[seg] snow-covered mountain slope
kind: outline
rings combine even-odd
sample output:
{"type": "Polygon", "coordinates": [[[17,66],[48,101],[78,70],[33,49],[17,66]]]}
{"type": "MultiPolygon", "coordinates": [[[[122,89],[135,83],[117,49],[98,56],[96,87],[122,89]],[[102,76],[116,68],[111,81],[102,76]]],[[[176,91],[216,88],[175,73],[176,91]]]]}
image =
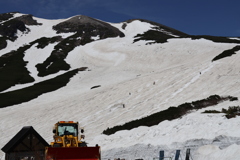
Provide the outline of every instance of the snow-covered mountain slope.
{"type": "Polygon", "coordinates": [[[207,110],[216,110],[220,112],[223,108],[227,109],[231,106],[239,106],[239,101],[235,101],[240,97],[239,86],[240,73],[239,68],[240,52],[238,48],[240,42],[240,38],[234,37],[191,36],[171,28],[152,22],[144,20],[132,20],[116,24],[104,22],[85,16],[76,16],[68,19],[54,20],[47,20],[25,15],[18,13],[10,13],[1,16],[0,39],[3,45],[0,49],[0,78],[1,84],[0,100],[1,132],[0,146],[4,146],[23,126],[33,126],[48,142],[52,142],[52,126],[59,120],[70,120],[79,121],[80,125],[85,128],[86,140],[91,146],[97,144],[101,146],[103,159],[123,158],[130,159],[151,159],[158,156],[159,150],[164,149],[170,156],[174,150],[181,149],[183,159],[186,148],[191,148],[193,159],[226,159],[239,157],[239,145],[240,135],[238,131],[240,123],[240,116],[229,119],[225,117],[225,113],[201,113],[207,110]],[[149,116],[155,113],[166,110],[173,106],[178,106],[187,102],[195,102],[207,98],[212,95],[218,95],[222,97],[233,96],[235,100],[225,100],[218,104],[199,109],[193,109],[180,117],[172,120],[166,120],[156,125],[150,127],[142,126],[129,130],[123,130],[111,135],[104,135],[103,131],[109,128],[149,116]],[[3,30],[6,26],[11,24],[11,30],[3,30]],[[221,58],[217,60],[212,60],[217,56],[221,58]],[[23,16],[28,17],[27,21],[23,16]]]}

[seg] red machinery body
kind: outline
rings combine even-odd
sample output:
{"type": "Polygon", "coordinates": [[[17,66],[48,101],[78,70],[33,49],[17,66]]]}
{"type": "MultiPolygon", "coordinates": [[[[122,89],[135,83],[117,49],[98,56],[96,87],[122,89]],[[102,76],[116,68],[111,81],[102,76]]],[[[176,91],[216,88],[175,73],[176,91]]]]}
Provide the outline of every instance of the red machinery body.
{"type": "Polygon", "coordinates": [[[67,147],[69,148],[61,147],[48,147],[46,150],[46,160],[100,160],[101,155],[100,151],[100,147],[67,147]]]}

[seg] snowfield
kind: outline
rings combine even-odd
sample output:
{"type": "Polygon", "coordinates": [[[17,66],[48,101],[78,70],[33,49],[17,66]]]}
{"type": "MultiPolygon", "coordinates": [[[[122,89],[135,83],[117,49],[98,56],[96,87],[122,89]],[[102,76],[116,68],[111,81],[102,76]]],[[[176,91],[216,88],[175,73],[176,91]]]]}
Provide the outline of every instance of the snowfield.
{"type": "MultiPolygon", "coordinates": [[[[167,43],[162,43],[146,45],[146,41],[133,42],[135,36],[150,29],[153,25],[138,21],[127,24],[125,29],[121,28],[122,24],[112,24],[124,33],[126,37],[109,38],[102,40],[98,40],[76,48],[70,52],[65,60],[73,68],[88,67],[88,71],[78,72],[66,86],[53,92],[44,94],[35,99],[28,102],[0,109],[1,124],[0,129],[0,144],[1,148],[24,126],[33,126],[38,133],[49,143],[53,140],[52,127],[57,121],[66,120],[78,121],[85,129],[86,141],[91,145],[100,144],[102,151],[102,159],[122,158],[127,159],[152,159],[158,156],[160,150],[165,150],[168,156],[173,156],[176,149],[181,149],[181,160],[185,159],[186,148],[191,148],[191,157],[195,160],[213,160],[226,159],[237,160],[240,156],[240,117],[228,119],[222,114],[202,114],[206,110],[219,110],[233,106],[239,106],[239,101],[227,101],[214,106],[190,112],[182,117],[171,121],[164,121],[155,126],[149,127],[140,127],[130,130],[119,131],[109,136],[102,134],[105,129],[147,116],[154,113],[185,103],[203,99],[213,95],[240,97],[239,85],[240,81],[240,51],[229,57],[212,62],[213,58],[225,50],[231,49],[238,44],[231,43],[217,43],[204,39],[193,40],[189,38],[177,38],[169,39],[167,43]],[[94,89],[89,89],[97,84],[101,87],[94,89]]],[[[52,37],[58,35],[51,27],[65,20],[47,20],[35,18],[43,26],[27,26],[32,30],[27,34],[22,35],[14,42],[8,43],[8,47],[0,51],[0,56],[36,39],[42,37],[52,37]]],[[[35,44],[25,54],[24,60],[29,62],[26,66],[36,81],[30,84],[19,85],[13,87],[3,92],[26,87],[38,82],[60,75],[64,71],[44,77],[38,77],[35,65],[44,61],[50,54],[56,44],[51,44],[43,49],[37,49],[35,44]]],[[[0,152],[0,157],[4,158],[4,153],[0,152]]],[[[72,34],[59,34],[67,37],[72,34]]]]}

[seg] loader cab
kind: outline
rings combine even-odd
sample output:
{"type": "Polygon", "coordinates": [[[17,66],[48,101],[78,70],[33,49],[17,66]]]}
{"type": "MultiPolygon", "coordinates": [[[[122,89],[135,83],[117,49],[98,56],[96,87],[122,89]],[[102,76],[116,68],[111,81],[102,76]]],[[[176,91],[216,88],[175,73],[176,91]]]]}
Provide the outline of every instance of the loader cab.
{"type": "Polygon", "coordinates": [[[57,136],[71,135],[75,137],[79,136],[78,135],[78,123],[75,123],[71,121],[62,121],[58,122],[53,130],[53,133],[57,136]]]}

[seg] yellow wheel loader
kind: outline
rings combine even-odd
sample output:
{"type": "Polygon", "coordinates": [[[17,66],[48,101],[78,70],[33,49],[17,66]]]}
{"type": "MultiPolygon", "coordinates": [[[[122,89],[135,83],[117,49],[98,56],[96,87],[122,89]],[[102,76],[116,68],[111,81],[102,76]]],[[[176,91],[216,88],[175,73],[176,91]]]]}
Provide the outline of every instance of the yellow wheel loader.
{"type": "Polygon", "coordinates": [[[100,156],[101,156],[100,152],[100,148],[97,144],[95,147],[88,147],[84,139],[85,138],[83,134],[84,130],[80,128],[81,134],[80,136],[78,122],[68,121],[59,121],[59,122],[55,124],[53,129],[54,137],[53,135],[54,141],[55,142],[51,142],[49,147],[46,147],[46,151],[45,158],[47,160],[100,160],[100,156]]]}

